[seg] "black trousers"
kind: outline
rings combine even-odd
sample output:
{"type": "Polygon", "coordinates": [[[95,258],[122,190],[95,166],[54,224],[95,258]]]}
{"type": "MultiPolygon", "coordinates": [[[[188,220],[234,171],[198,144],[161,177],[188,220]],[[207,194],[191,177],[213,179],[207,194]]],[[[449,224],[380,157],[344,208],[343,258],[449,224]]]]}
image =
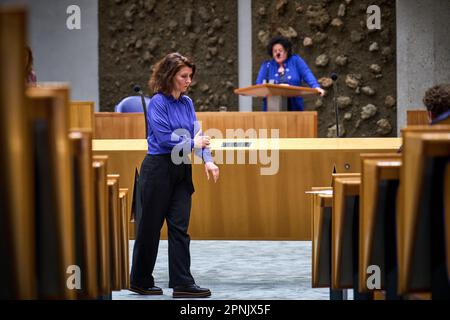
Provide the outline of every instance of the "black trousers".
{"type": "Polygon", "coordinates": [[[191,204],[191,196],[194,191],[192,180],[192,169],[190,164],[174,164],[171,160],[170,154],[165,155],[147,155],[143,161],[140,175],[142,210],[142,217],[137,232],[133,253],[133,260],[131,274],[131,285],[143,287],[150,287],[154,285],[154,279],[152,275],[157,256],[161,229],[165,219],[168,227],[169,279],[169,287],[172,288],[178,285],[186,285],[195,283],[190,271],[190,252],[189,248],[190,238],[187,232],[189,223],[191,204]]]}

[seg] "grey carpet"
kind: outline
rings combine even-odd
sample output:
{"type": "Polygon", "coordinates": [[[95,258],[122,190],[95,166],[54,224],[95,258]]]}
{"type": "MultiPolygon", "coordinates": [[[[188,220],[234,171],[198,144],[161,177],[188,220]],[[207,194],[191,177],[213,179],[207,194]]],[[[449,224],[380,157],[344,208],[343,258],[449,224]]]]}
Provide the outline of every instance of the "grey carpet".
{"type": "MultiPolygon", "coordinates": [[[[213,295],[207,299],[228,300],[257,300],[261,299],[274,300],[329,300],[329,289],[311,289],[311,241],[191,241],[191,271],[198,285],[210,288],[213,295]]],[[[168,268],[167,241],[161,241],[154,274],[156,284],[164,289],[164,296],[142,296],[127,290],[113,293],[113,299],[118,300],[132,299],[149,300],[172,299],[172,290],[168,288],[168,268]]],[[[134,241],[130,241],[130,262],[132,255],[134,241]]]]}

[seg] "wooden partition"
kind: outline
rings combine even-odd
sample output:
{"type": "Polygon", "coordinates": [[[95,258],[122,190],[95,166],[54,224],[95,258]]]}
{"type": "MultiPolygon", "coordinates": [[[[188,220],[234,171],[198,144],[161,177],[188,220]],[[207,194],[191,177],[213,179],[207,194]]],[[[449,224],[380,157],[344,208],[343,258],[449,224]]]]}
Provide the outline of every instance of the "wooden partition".
{"type": "Polygon", "coordinates": [[[450,126],[442,126],[438,129],[432,126],[428,133],[410,131],[408,128],[402,130],[404,141],[404,154],[401,174],[402,198],[398,221],[399,289],[400,294],[421,291],[431,291],[433,300],[441,294],[440,290],[434,291],[439,286],[443,284],[447,287],[445,296],[448,298],[450,291],[447,274],[442,275],[442,267],[437,266],[436,261],[442,265],[445,259],[444,248],[443,222],[444,208],[443,181],[438,181],[445,175],[445,167],[450,157],[450,126]],[[436,283],[436,277],[442,279],[436,283]],[[435,199],[436,194],[439,198],[435,199]]]}
{"type": "Polygon", "coordinates": [[[99,295],[101,298],[108,299],[111,294],[111,269],[110,252],[109,201],[107,179],[107,165],[108,157],[98,155],[93,157],[92,165],[94,172],[94,189],[95,207],[96,229],[96,240],[98,244],[97,256],[98,266],[98,277],[97,275],[98,283],[99,295]]]}
{"type": "MultiPolygon", "coordinates": [[[[213,139],[212,148],[217,157],[221,154],[224,161],[218,164],[220,171],[220,180],[216,183],[206,179],[203,165],[193,164],[193,178],[196,191],[193,195],[193,201],[189,232],[193,239],[262,240],[311,240],[311,221],[308,198],[304,192],[317,185],[330,185],[333,168],[340,172],[360,172],[360,153],[377,152],[396,152],[402,140],[396,138],[342,138],[338,139],[254,139],[238,140],[250,142],[250,147],[228,147],[222,143],[236,140],[213,139]],[[267,155],[271,161],[264,165],[260,160],[255,164],[236,162],[239,155],[249,159],[250,153],[258,155],[258,159],[267,155]],[[262,170],[271,168],[274,174],[262,174],[262,170]],[[235,159],[234,163],[227,160],[227,154],[235,159]]],[[[139,168],[147,150],[146,140],[93,140],[94,154],[105,154],[109,156],[110,172],[119,172],[121,179],[121,187],[126,187],[132,195],[135,167],[139,168]]],[[[163,230],[162,236],[167,236],[163,230]]]]}
{"type": "Polygon", "coordinates": [[[423,109],[421,110],[407,110],[407,126],[418,125],[429,125],[430,122],[427,110],[423,109]]]}
{"type": "Polygon", "coordinates": [[[107,175],[109,210],[109,222],[110,220],[109,229],[110,253],[111,277],[111,289],[114,291],[120,291],[122,287],[121,254],[121,249],[122,245],[120,235],[120,226],[119,195],[119,175],[115,174],[109,174],[107,175]]]}
{"type": "MultiPolygon", "coordinates": [[[[257,136],[254,137],[270,138],[271,134],[270,129],[278,129],[280,138],[310,138],[317,137],[317,112],[305,112],[197,112],[197,118],[201,125],[202,130],[208,134],[217,138],[225,138],[227,133],[226,129],[230,130],[228,138],[233,138],[234,130],[242,129],[242,135],[250,136],[253,128],[257,136]],[[269,129],[267,136],[261,136],[259,129],[269,129]]],[[[114,113],[100,112],[94,114],[95,120],[95,139],[145,139],[145,125],[143,113],[114,113]]]]}
{"type": "Polygon", "coordinates": [[[72,165],[70,159],[70,147],[68,139],[68,104],[69,88],[61,86],[41,88],[28,88],[27,93],[30,100],[31,128],[33,132],[34,141],[27,147],[35,163],[36,199],[37,246],[38,276],[40,285],[38,289],[39,298],[52,299],[60,299],[75,298],[75,290],[66,285],[68,267],[76,265],[74,246],[74,230],[72,165]]]}
{"type": "Polygon", "coordinates": [[[358,220],[358,207],[357,209],[359,194],[359,188],[361,180],[359,172],[356,174],[333,174],[333,200],[332,223],[332,289],[338,289],[353,288],[354,283],[353,274],[354,269],[353,265],[355,257],[354,229],[354,225],[358,220]]]}
{"type": "MultiPolygon", "coordinates": [[[[435,125],[431,126],[409,126],[401,130],[404,143],[404,147],[400,177],[399,195],[397,206],[397,239],[399,274],[399,283],[398,294],[406,294],[412,291],[425,291],[429,289],[429,278],[419,280],[414,284],[410,283],[411,275],[411,269],[413,250],[413,240],[416,235],[416,230],[415,228],[418,224],[418,211],[420,200],[419,194],[422,187],[420,182],[423,177],[419,172],[423,165],[422,151],[414,147],[408,147],[407,141],[409,136],[428,133],[450,133],[450,125],[435,125]],[[411,157],[405,157],[405,152],[417,154],[411,157]]],[[[419,271],[419,275],[429,276],[429,270],[419,271]]],[[[430,264],[416,264],[426,268],[430,264]]]]}
{"type": "Polygon", "coordinates": [[[121,257],[121,273],[122,271],[121,279],[121,283],[122,289],[126,289],[130,287],[129,266],[129,235],[128,230],[130,218],[129,217],[129,196],[128,189],[124,188],[119,188],[119,200],[120,222],[120,234],[121,238],[120,240],[122,244],[121,249],[122,252],[121,257]]]}
{"type": "Polygon", "coordinates": [[[71,129],[89,129],[93,133],[93,137],[95,136],[94,115],[95,107],[93,101],[70,101],[69,107],[70,117],[70,123],[69,125],[71,129]]]}
{"type": "Polygon", "coordinates": [[[312,288],[331,288],[331,245],[331,219],[332,197],[332,189],[329,187],[325,187],[321,188],[312,188],[311,192],[312,232],[312,288]]]}
{"type": "Polygon", "coordinates": [[[26,13],[24,9],[12,8],[7,9],[2,7],[0,11],[0,154],[0,281],[0,299],[32,299],[37,297],[37,287],[35,271],[35,248],[34,191],[32,158],[30,152],[28,112],[25,100],[24,48],[26,41],[26,13]]]}
{"type": "Polygon", "coordinates": [[[76,240],[76,263],[80,268],[81,272],[81,288],[76,292],[79,299],[95,299],[98,297],[97,268],[97,252],[98,244],[96,236],[96,228],[94,198],[94,184],[92,162],[92,132],[85,130],[70,131],[69,138],[71,145],[71,158],[73,163],[74,195],[73,193],[75,209],[74,216],[76,240]]]}
{"type": "Polygon", "coordinates": [[[390,299],[396,295],[396,271],[391,269],[396,267],[396,259],[391,256],[396,257],[395,246],[392,245],[395,240],[395,224],[397,191],[401,165],[401,154],[361,154],[362,181],[360,193],[359,250],[359,290],[364,293],[369,291],[366,285],[368,275],[367,270],[370,265],[375,265],[380,267],[381,275],[381,289],[386,289],[387,293],[385,298],[390,299]],[[392,289],[390,286],[390,280],[394,281],[392,289]],[[393,289],[392,296],[390,290],[393,289]],[[387,270],[389,267],[389,276],[387,270]]]}

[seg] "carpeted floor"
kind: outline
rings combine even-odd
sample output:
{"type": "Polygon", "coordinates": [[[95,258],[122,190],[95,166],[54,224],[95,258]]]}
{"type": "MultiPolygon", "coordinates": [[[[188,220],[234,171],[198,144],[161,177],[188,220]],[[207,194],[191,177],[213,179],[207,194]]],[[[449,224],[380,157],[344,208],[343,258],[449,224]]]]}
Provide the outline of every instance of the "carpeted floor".
{"type": "MultiPolygon", "coordinates": [[[[191,241],[191,271],[198,285],[210,288],[212,292],[212,297],[206,299],[231,300],[325,300],[329,299],[329,289],[311,289],[311,242],[307,241],[191,241]]],[[[164,289],[164,296],[142,296],[127,290],[113,293],[113,299],[118,300],[132,299],[147,300],[172,299],[172,290],[168,288],[168,268],[167,241],[161,241],[154,273],[156,284],[164,289]]],[[[131,260],[134,241],[130,241],[130,260],[131,260]]]]}

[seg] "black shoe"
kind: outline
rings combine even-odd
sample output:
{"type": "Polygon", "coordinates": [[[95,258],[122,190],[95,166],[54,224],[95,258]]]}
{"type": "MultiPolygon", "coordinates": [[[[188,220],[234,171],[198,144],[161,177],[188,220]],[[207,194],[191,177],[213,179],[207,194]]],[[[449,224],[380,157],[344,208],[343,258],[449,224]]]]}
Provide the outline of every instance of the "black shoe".
{"type": "Polygon", "coordinates": [[[161,288],[156,286],[148,287],[141,287],[133,285],[130,285],[130,286],[129,290],[136,293],[143,295],[162,295],[163,293],[162,289],[161,288]]]}
{"type": "Polygon", "coordinates": [[[176,298],[198,298],[207,297],[211,296],[211,292],[210,290],[206,288],[202,288],[195,284],[190,284],[192,285],[187,285],[175,286],[173,290],[173,297],[176,298]]]}

